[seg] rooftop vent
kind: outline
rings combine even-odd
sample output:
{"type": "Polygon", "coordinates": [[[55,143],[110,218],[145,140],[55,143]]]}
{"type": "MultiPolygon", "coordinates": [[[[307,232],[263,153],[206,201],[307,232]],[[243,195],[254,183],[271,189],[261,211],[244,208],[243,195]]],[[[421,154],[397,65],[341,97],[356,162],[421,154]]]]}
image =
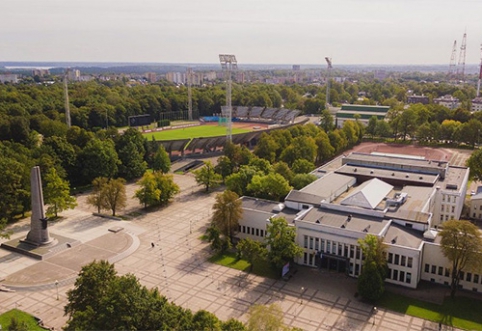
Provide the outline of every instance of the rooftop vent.
{"type": "Polygon", "coordinates": [[[347,218],[347,222],[349,222],[352,218],[352,214],[349,214],[347,218]]]}
{"type": "Polygon", "coordinates": [[[390,174],[393,176],[395,176],[395,173],[390,174]]]}
{"type": "Polygon", "coordinates": [[[421,180],[424,178],[421,176],[418,178],[421,180]]]}
{"type": "Polygon", "coordinates": [[[454,184],[447,184],[446,187],[446,189],[455,190],[459,189],[458,188],[458,185],[454,184]]]}
{"type": "Polygon", "coordinates": [[[370,228],[370,225],[367,226],[367,227],[363,229],[363,232],[368,232],[370,228]]]}
{"type": "Polygon", "coordinates": [[[356,169],[355,167],[354,172],[357,172],[357,168],[356,169]]]}
{"type": "Polygon", "coordinates": [[[392,244],[395,244],[397,241],[397,236],[395,236],[391,241],[392,244]]]}
{"type": "Polygon", "coordinates": [[[407,178],[409,178],[409,175],[404,176],[407,178]]]}
{"type": "Polygon", "coordinates": [[[320,224],[321,223],[319,219],[318,220],[317,219],[315,223],[320,224]]]}
{"type": "Polygon", "coordinates": [[[375,172],[372,170],[371,169],[370,174],[373,174],[375,172]]]}

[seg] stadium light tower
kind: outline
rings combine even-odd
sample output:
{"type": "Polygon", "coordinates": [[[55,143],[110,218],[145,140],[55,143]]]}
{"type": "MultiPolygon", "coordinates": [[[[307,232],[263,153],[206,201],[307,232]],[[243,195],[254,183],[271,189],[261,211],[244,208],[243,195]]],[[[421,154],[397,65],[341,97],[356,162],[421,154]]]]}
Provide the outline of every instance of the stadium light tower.
{"type": "Polygon", "coordinates": [[[330,98],[330,82],[332,65],[332,59],[328,57],[325,57],[325,59],[327,63],[327,81],[326,100],[326,109],[329,110],[330,98]]]}
{"type": "Polygon", "coordinates": [[[193,71],[191,67],[187,68],[187,73],[188,93],[188,120],[191,121],[193,120],[192,113],[192,90],[193,71]]]}
{"type": "Polygon", "coordinates": [[[482,75],[482,44],[481,46],[481,61],[479,70],[480,70],[478,79],[477,88],[477,98],[481,97],[480,96],[480,90],[482,75]]]}
{"type": "Polygon", "coordinates": [[[238,69],[237,65],[237,61],[235,55],[221,54],[220,53],[219,57],[222,69],[227,77],[226,105],[227,107],[228,113],[226,136],[228,141],[232,142],[232,110],[231,93],[231,89],[232,81],[231,72],[238,69]]]}
{"type": "Polygon", "coordinates": [[[67,68],[64,73],[63,85],[64,89],[64,100],[65,114],[65,118],[67,126],[70,128],[71,126],[70,107],[68,89],[68,77],[70,70],[71,69],[67,68]]]}

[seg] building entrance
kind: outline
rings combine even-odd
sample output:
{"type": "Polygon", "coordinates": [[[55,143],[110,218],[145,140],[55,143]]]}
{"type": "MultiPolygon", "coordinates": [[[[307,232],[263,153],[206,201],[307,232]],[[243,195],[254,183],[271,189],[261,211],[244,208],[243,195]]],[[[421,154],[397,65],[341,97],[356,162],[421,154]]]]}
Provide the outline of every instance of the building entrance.
{"type": "Polygon", "coordinates": [[[326,269],[330,271],[333,271],[341,273],[348,273],[347,264],[348,266],[348,260],[347,258],[329,254],[323,253],[319,254],[317,254],[315,258],[315,264],[320,268],[326,269]]]}

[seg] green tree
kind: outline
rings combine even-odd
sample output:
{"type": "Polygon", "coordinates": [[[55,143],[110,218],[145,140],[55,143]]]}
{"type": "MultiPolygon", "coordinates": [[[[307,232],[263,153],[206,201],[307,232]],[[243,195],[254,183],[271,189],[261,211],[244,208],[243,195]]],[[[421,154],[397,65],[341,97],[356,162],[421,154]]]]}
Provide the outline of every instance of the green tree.
{"type": "Polygon", "coordinates": [[[171,166],[171,162],[169,156],[164,147],[164,146],[160,145],[158,149],[155,153],[152,158],[152,167],[154,171],[160,171],[164,173],[168,173],[170,170],[171,166]]]}
{"type": "Polygon", "coordinates": [[[102,141],[98,139],[93,139],[88,142],[83,150],[79,153],[78,158],[79,167],[81,176],[84,182],[89,182],[98,177],[104,177],[111,178],[115,177],[118,171],[118,166],[120,162],[116,151],[114,147],[114,143],[110,140],[102,141]]]}
{"type": "Polygon", "coordinates": [[[275,173],[270,173],[267,175],[255,175],[247,186],[247,190],[252,193],[255,197],[272,200],[279,201],[283,197],[287,195],[291,189],[291,187],[286,179],[279,174],[275,173]]]}
{"type": "Polygon", "coordinates": [[[228,176],[225,181],[227,188],[232,191],[236,193],[240,196],[248,194],[248,186],[251,182],[253,177],[256,175],[261,175],[263,174],[252,167],[246,166],[242,166],[239,171],[228,176]]]}
{"type": "Polygon", "coordinates": [[[294,227],[289,225],[285,218],[280,217],[278,218],[271,218],[269,223],[267,224],[266,237],[266,242],[268,249],[268,260],[278,268],[281,268],[286,262],[293,261],[295,257],[301,256],[303,249],[295,243],[296,231],[294,227]]]}
{"type": "Polygon", "coordinates": [[[282,152],[280,158],[290,166],[298,159],[304,159],[310,162],[314,162],[317,154],[317,146],[314,139],[312,137],[304,136],[300,136],[295,138],[291,144],[282,152]]]}
{"type": "Polygon", "coordinates": [[[103,189],[106,184],[107,184],[108,180],[107,178],[103,177],[97,177],[92,181],[92,185],[93,189],[91,194],[87,197],[87,203],[97,208],[97,212],[100,213],[102,209],[106,209],[107,207],[105,199],[105,195],[103,193],[103,189]]]}
{"type": "Polygon", "coordinates": [[[232,318],[231,318],[225,322],[222,323],[222,330],[231,331],[247,331],[246,326],[245,328],[244,324],[237,320],[232,318]]]}
{"type": "Polygon", "coordinates": [[[318,179],[315,175],[305,173],[301,173],[295,175],[290,183],[293,187],[294,189],[299,190],[318,179]]]}
{"type": "Polygon", "coordinates": [[[378,120],[376,116],[372,116],[369,120],[368,125],[367,124],[366,130],[367,134],[371,135],[373,139],[376,134],[376,128],[378,120]]]}
{"type": "Polygon", "coordinates": [[[222,322],[213,314],[209,312],[204,310],[200,310],[194,314],[192,321],[193,330],[206,331],[222,331],[222,322]]]}
{"type": "Polygon", "coordinates": [[[263,260],[267,256],[267,251],[265,247],[260,242],[247,238],[241,240],[236,246],[238,257],[244,259],[250,263],[250,267],[249,271],[252,271],[255,262],[263,260]]]}
{"type": "Polygon", "coordinates": [[[367,234],[364,239],[359,239],[358,242],[363,253],[364,260],[362,272],[358,279],[358,291],[363,298],[373,302],[380,298],[384,291],[384,280],[387,274],[386,250],[386,246],[383,242],[383,239],[373,234],[367,234]]]}
{"type": "Polygon", "coordinates": [[[239,197],[236,193],[228,190],[227,190],[222,193],[216,195],[215,202],[213,206],[213,214],[211,224],[219,229],[221,234],[230,239],[231,241],[234,234],[237,230],[239,225],[239,220],[241,219],[243,210],[242,207],[242,202],[239,197]]]}
{"type": "Polygon", "coordinates": [[[482,150],[478,149],[473,152],[468,159],[467,158],[466,164],[470,169],[470,178],[477,181],[482,181],[482,150]]]}
{"type": "Polygon", "coordinates": [[[296,174],[303,174],[310,173],[311,171],[315,169],[315,165],[311,162],[305,159],[298,159],[294,161],[292,165],[292,171],[296,174]]]}
{"type": "Polygon", "coordinates": [[[271,163],[274,163],[276,159],[276,151],[278,150],[279,146],[275,139],[270,135],[266,133],[262,133],[260,138],[255,147],[254,152],[255,155],[268,161],[271,163]]]}
{"type": "Polygon", "coordinates": [[[132,179],[141,177],[147,169],[147,163],[145,162],[141,151],[139,151],[138,147],[133,141],[128,141],[125,145],[118,150],[118,155],[120,162],[119,167],[119,175],[129,180],[132,179]]]}
{"type": "Polygon", "coordinates": [[[439,234],[441,238],[440,244],[443,255],[451,262],[451,298],[454,298],[460,282],[462,271],[480,271],[482,264],[482,239],[478,227],[470,222],[463,220],[450,220],[442,223],[442,229],[439,234]]]}
{"type": "Polygon", "coordinates": [[[180,192],[180,188],[174,181],[174,177],[170,174],[166,174],[159,172],[154,173],[154,178],[156,183],[156,187],[160,190],[159,203],[161,205],[167,204],[176,194],[180,192]]]}
{"type": "Polygon", "coordinates": [[[272,167],[272,171],[275,173],[279,174],[289,182],[291,183],[291,181],[294,175],[292,171],[286,163],[282,161],[275,163],[272,167]]]}
{"type": "Polygon", "coordinates": [[[330,140],[328,134],[323,131],[320,131],[315,138],[315,143],[317,147],[316,162],[324,162],[328,160],[332,157],[333,157],[335,152],[335,148],[331,145],[330,140]]]}
{"type": "Polygon", "coordinates": [[[13,317],[12,317],[10,321],[10,323],[7,328],[8,331],[28,331],[29,329],[29,328],[26,322],[17,320],[17,318],[13,317]]]}
{"type": "Polygon", "coordinates": [[[334,120],[333,116],[328,109],[324,109],[321,114],[320,119],[320,127],[326,132],[330,132],[334,127],[334,120]]]}
{"type": "Polygon", "coordinates": [[[268,306],[260,305],[254,305],[249,308],[248,314],[247,331],[257,331],[261,330],[268,331],[284,331],[288,329],[283,322],[283,313],[280,307],[276,304],[272,304],[268,306]]]}
{"type": "Polygon", "coordinates": [[[231,175],[233,170],[233,166],[230,159],[226,156],[223,155],[218,158],[216,167],[215,168],[216,173],[220,174],[222,178],[223,183],[224,183],[227,176],[231,175]]]}
{"type": "Polygon", "coordinates": [[[213,189],[220,185],[222,179],[220,175],[216,173],[214,167],[210,161],[206,161],[203,167],[198,170],[193,171],[197,183],[205,186],[206,192],[208,192],[213,189]]]}
{"type": "Polygon", "coordinates": [[[56,168],[51,168],[47,173],[45,177],[46,185],[44,192],[45,203],[49,205],[47,209],[47,215],[53,215],[58,218],[58,213],[63,211],[67,209],[72,209],[76,207],[77,203],[75,197],[70,195],[70,190],[68,182],[61,178],[57,173],[56,168]]]}
{"type": "Polygon", "coordinates": [[[105,197],[105,201],[106,207],[112,211],[112,216],[116,216],[116,211],[125,207],[127,202],[126,193],[125,180],[122,178],[115,179],[111,179],[103,186],[102,193],[105,197]]]}
{"type": "Polygon", "coordinates": [[[153,174],[149,172],[145,172],[143,176],[137,183],[140,187],[140,189],[135,191],[134,197],[138,199],[140,203],[144,204],[144,207],[155,205],[159,203],[161,192],[157,185],[155,178],[153,174]]]}

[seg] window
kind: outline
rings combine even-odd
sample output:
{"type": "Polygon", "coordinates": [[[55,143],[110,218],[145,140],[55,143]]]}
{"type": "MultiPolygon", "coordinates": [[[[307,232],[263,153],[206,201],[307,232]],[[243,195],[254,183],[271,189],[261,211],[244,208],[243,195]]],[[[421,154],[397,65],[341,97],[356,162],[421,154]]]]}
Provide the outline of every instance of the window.
{"type": "Polygon", "coordinates": [[[259,236],[259,230],[260,229],[256,228],[256,236],[259,236]]]}
{"type": "Polygon", "coordinates": [[[390,279],[391,279],[392,271],[392,269],[388,268],[387,271],[387,278],[390,279]]]}
{"type": "Polygon", "coordinates": [[[400,256],[397,254],[395,254],[395,257],[394,264],[399,265],[399,260],[400,256]]]}
{"type": "Polygon", "coordinates": [[[332,249],[331,253],[334,254],[336,254],[336,245],[337,245],[334,241],[332,244],[332,249]]]}
{"type": "Polygon", "coordinates": [[[308,238],[305,234],[304,239],[304,248],[307,248],[308,246],[308,238]]]}
{"type": "Polygon", "coordinates": [[[393,280],[398,280],[398,270],[394,269],[393,272],[393,280]]]}
{"type": "Polygon", "coordinates": [[[325,251],[325,242],[322,238],[321,240],[321,244],[320,251],[323,252],[325,251]]]}
{"type": "Polygon", "coordinates": [[[473,218],[476,218],[476,213],[473,213],[473,218]]]}
{"type": "Polygon", "coordinates": [[[405,266],[406,264],[406,257],[405,256],[401,256],[401,266],[405,266]]]}
{"type": "Polygon", "coordinates": [[[388,263],[392,263],[393,259],[393,255],[394,254],[390,253],[388,255],[388,263]]]}
{"type": "Polygon", "coordinates": [[[315,238],[315,250],[319,251],[319,238],[315,238]]]}
{"type": "Polygon", "coordinates": [[[413,260],[413,258],[412,257],[408,257],[407,262],[407,267],[412,268],[413,260]]]}
{"type": "Polygon", "coordinates": [[[438,275],[443,275],[443,267],[440,267],[439,265],[438,270],[438,275]]]}
{"type": "Polygon", "coordinates": [[[240,225],[238,225],[238,232],[241,232],[242,226],[240,225]]]}
{"type": "Polygon", "coordinates": [[[445,195],[442,195],[442,201],[445,201],[445,195]]]}
{"type": "Polygon", "coordinates": [[[358,276],[359,274],[360,269],[359,271],[360,268],[358,267],[360,267],[359,264],[355,264],[355,275],[358,276]]]}
{"type": "Polygon", "coordinates": [[[474,277],[473,282],[478,284],[479,282],[479,275],[478,274],[474,274],[474,277]]]}
{"type": "Polygon", "coordinates": [[[242,228],[242,233],[246,233],[246,226],[243,225],[242,228]]]}
{"type": "Polygon", "coordinates": [[[444,212],[444,205],[441,205],[441,211],[444,212]]]}
{"type": "Polygon", "coordinates": [[[360,259],[360,247],[356,246],[356,259],[360,259]]]}
{"type": "Polygon", "coordinates": [[[440,221],[443,221],[444,215],[441,214],[440,217],[440,221]]]}
{"type": "Polygon", "coordinates": [[[310,237],[309,240],[309,249],[311,249],[312,251],[313,247],[313,237],[310,237]]]}
{"type": "Polygon", "coordinates": [[[262,228],[260,231],[260,236],[263,237],[264,237],[264,231],[262,228]]]}
{"type": "Polygon", "coordinates": [[[413,224],[409,223],[405,223],[405,227],[410,228],[410,229],[413,228],[413,224]]]}
{"type": "Polygon", "coordinates": [[[254,235],[255,233],[255,228],[251,228],[251,234],[254,235]]]}
{"type": "Polygon", "coordinates": [[[449,204],[451,200],[451,196],[447,196],[447,201],[449,204]]]}
{"type": "Polygon", "coordinates": [[[453,203],[456,203],[456,198],[458,197],[454,196],[453,199],[453,203]]]}
{"type": "Polygon", "coordinates": [[[411,283],[411,273],[408,273],[407,271],[406,276],[406,283],[411,283]]]}
{"type": "Polygon", "coordinates": [[[350,274],[353,274],[353,263],[350,263],[349,266],[350,270],[350,274]]]}
{"type": "Polygon", "coordinates": [[[304,264],[307,264],[307,257],[308,255],[305,251],[304,255],[304,259],[303,257],[304,264]]]}
{"type": "Polygon", "coordinates": [[[354,247],[353,245],[350,245],[350,258],[354,258],[354,250],[355,252],[354,247]]]}
{"type": "Polygon", "coordinates": [[[454,213],[455,213],[455,206],[452,206],[451,208],[451,212],[454,213]]]}
{"type": "Polygon", "coordinates": [[[450,272],[448,268],[445,268],[445,277],[449,277],[450,276],[450,272]]]}
{"type": "Polygon", "coordinates": [[[348,257],[348,245],[344,245],[344,257],[348,257]]]}
{"type": "Polygon", "coordinates": [[[326,252],[330,253],[331,251],[331,241],[327,240],[327,244],[326,247],[327,245],[326,252]]]}
{"type": "Polygon", "coordinates": [[[405,280],[405,273],[404,271],[400,271],[399,276],[399,280],[400,282],[404,282],[405,280]]]}
{"type": "Polygon", "coordinates": [[[431,273],[434,274],[436,274],[436,266],[432,265],[431,269],[431,273]]]}
{"type": "Polygon", "coordinates": [[[462,271],[460,273],[460,279],[463,280],[464,278],[465,273],[462,271]]]}
{"type": "Polygon", "coordinates": [[[425,269],[423,270],[427,273],[428,273],[430,269],[430,265],[429,264],[425,264],[425,269]]]}
{"type": "Polygon", "coordinates": [[[307,264],[312,265],[313,265],[313,260],[314,254],[309,254],[309,263],[307,264]]]}
{"type": "Polygon", "coordinates": [[[445,215],[445,221],[448,221],[448,215],[445,215]]]}
{"type": "Polygon", "coordinates": [[[471,282],[472,280],[472,274],[471,273],[467,273],[466,276],[466,281],[471,282]]]}
{"type": "Polygon", "coordinates": [[[338,255],[341,256],[342,256],[343,252],[343,245],[344,244],[340,243],[338,245],[338,255]]]}

